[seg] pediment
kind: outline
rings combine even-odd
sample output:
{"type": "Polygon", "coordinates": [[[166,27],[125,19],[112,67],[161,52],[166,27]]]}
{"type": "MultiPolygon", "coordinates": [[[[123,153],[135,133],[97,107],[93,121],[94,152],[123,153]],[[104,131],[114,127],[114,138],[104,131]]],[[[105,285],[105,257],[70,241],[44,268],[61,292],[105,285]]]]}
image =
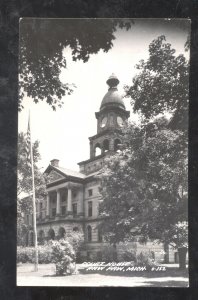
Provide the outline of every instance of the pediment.
{"type": "Polygon", "coordinates": [[[65,178],[65,177],[61,175],[57,172],[54,170],[52,170],[47,174],[46,179],[47,184],[57,181],[58,181],[65,178]]]}

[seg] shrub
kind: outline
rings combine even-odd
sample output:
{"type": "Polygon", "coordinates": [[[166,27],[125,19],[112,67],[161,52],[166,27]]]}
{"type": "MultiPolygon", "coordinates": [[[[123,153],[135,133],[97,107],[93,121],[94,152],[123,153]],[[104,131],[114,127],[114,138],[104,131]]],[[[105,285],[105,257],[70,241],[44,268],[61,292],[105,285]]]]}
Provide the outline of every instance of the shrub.
{"type": "Polygon", "coordinates": [[[66,240],[72,245],[73,249],[77,255],[77,253],[82,244],[84,240],[84,237],[82,232],[80,231],[73,231],[73,232],[69,234],[66,236],[66,240]]]}
{"type": "Polygon", "coordinates": [[[114,247],[110,245],[109,246],[103,247],[102,252],[102,260],[106,262],[113,262],[117,260],[117,256],[116,249],[112,248],[114,247]]]}
{"type": "MultiPolygon", "coordinates": [[[[17,247],[17,263],[34,263],[35,261],[35,248],[33,247],[23,247],[19,246],[21,247],[17,247]]],[[[38,246],[38,260],[40,264],[45,263],[45,264],[50,263],[51,263],[52,257],[52,250],[50,246],[49,245],[46,245],[42,246],[38,246]]]]}
{"type": "Polygon", "coordinates": [[[134,250],[129,250],[125,251],[122,255],[121,259],[123,260],[121,261],[129,262],[134,261],[132,262],[136,262],[136,251],[134,250]]]}
{"type": "Polygon", "coordinates": [[[149,270],[153,267],[157,265],[157,264],[152,256],[152,253],[148,251],[144,252],[139,252],[141,253],[137,255],[135,265],[138,266],[144,266],[149,270]]]}
{"type": "Polygon", "coordinates": [[[50,245],[46,244],[42,246],[38,246],[38,259],[40,264],[47,264],[52,262],[52,250],[50,245]]]}
{"type": "Polygon", "coordinates": [[[17,263],[25,263],[29,262],[32,263],[34,260],[34,248],[32,247],[23,247],[19,246],[18,248],[17,246],[17,263]]]}
{"type": "Polygon", "coordinates": [[[75,261],[76,255],[75,257],[75,252],[71,244],[67,241],[63,239],[62,239],[58,241],[51,241],[52,253],[52,262],[54,262],[56,267],[56,275],[70,274],[74,273],[76,269],[75,265],[75,261]]]}

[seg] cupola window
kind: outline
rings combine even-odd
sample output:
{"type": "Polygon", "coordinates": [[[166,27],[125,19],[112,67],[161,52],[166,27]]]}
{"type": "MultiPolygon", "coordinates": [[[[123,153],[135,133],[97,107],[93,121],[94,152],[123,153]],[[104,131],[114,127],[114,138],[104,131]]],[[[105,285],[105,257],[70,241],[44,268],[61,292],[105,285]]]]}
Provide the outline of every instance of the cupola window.
{"type": "Polygon", "coordinates": [[[109,151],[109,140],[105,139],[107,140],[104,140],[103,145],[103,151],[105,152],[109,151]]]}
{"type": "Polygon", "coordinates": [[[101,155],[101,147],[99,143],[97,143],[95,147],[95,156],[97,156],[101,155]]]}

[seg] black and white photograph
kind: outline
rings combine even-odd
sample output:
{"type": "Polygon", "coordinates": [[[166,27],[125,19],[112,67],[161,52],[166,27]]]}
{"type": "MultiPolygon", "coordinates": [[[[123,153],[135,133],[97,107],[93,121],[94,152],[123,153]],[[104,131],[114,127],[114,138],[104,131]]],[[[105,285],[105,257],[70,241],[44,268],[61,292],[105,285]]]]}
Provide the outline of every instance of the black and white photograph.
{"type": "Polygon", "coordinates": [[[19,53],[18,163],[17,172],[17,273],[16,277],[17,286],[114,287],[189,287],[188,220],[188,123],[190,44],[190,19],[92,19],[20,18],[19,53]]]}

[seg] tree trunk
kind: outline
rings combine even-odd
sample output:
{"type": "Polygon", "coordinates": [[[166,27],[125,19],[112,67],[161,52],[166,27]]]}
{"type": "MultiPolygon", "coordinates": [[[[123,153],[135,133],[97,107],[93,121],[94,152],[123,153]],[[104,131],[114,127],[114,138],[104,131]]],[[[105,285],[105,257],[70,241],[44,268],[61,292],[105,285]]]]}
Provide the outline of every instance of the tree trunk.
{"type": "Polygon", "coordinates": [[[187,248],[185,247],[180,247],[182,248],[178,248],[179,262],[179,269],[181,270],[185,270],[186,268],[186,260],[187,248]]]}
{"type": "Polygon", "coordinates": [[[113,259],[116,263],[117,261],[117,250],[116,243],[113,243],[113,249],[114,247],[113,255],[113,259]]]}
{"type": "Polygon", "coordinates": [[[164,258],[164,263],[168,264],[169,262],[169,245],[166,241],[164,244],[164,249],[165,253],[164,258]]]}

